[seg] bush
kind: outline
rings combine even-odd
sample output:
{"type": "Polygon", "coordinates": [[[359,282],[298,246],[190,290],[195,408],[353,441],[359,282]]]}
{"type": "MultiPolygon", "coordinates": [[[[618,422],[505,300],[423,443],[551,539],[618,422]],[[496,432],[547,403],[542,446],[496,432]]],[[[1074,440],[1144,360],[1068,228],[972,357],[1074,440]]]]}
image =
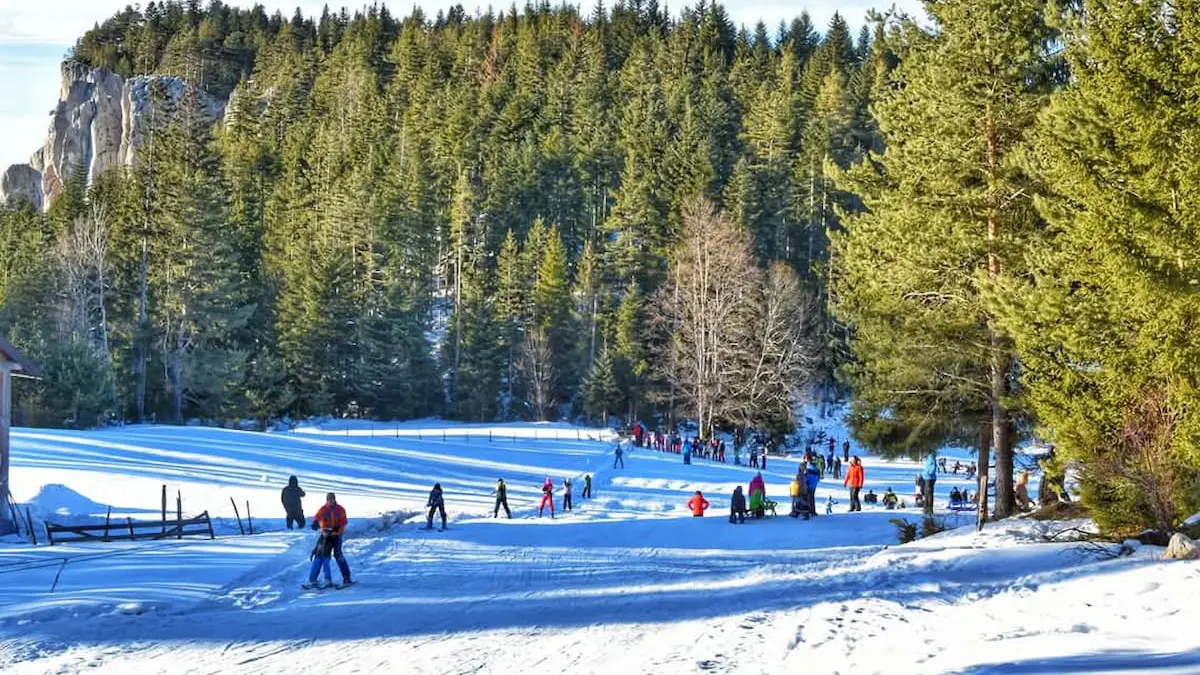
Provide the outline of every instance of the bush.
{"type": "Polygon", "coordinates": [[[897,537],[900,544],[905,544],[916,540],[918,531],[916,523],[909,522],[907,519],[895,518],[889,520],[896,528],[897,537]]]}
{"type": "Polygon", "coordinates": [[[1110,447],[1095,451],[1082,465],[1081,498],[1104,533],[1119,536],[1133,536],[1146,529],[1173,531],[1180,524],[1181,516],[1195,511],[1196,487],[1200,482],[1200,467],[1179,451],[1181,437],[1180,414],[1173,409],[1165,388],[1156,388],[1148,391],[1124,408],[1117,437],[1110,447]]]}
{"type": "Polygon", "coordinates": [[[944,519],[938,519],[931,517],[925,517],[922,523],[921,534],[921,538],[925,538],[944,531],[947,529],[946,524],[944,519]]]}

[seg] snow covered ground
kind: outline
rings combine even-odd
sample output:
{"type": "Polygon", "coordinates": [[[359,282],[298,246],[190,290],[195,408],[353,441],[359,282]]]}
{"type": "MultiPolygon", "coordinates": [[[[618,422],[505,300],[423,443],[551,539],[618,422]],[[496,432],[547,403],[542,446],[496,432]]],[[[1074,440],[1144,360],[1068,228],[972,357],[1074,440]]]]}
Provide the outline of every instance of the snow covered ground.
{"type": "MultiPolygon", "coordinates": [[[[817,497],[834,496],[836,513],[806,521],[780,517],[730,526],[725,517],[732,488],[752,478],[754,470],[643,450],[627,452],[625,469],[614,469],[607,432],[556,425],[469,426],[427,420],[400,425],[336,424],[271,434],[201,428],[131,427],[82,433],[15,430],[13,440],[14,495],[50,522],[79,522],[112,516],[157,519],[163,485],[182,494],[185,515],[207,510],[217,518],[218,539],[30,547],[11,538],[0,544],[0,672],[31,673],[563,673],[937,673],[1200,672],[1197,596],[1200,563],[1158,561],[1159,549],[1141,547],[1133,556],[1106,561],[1071,544],[1038,544],[1038,534],[1064,525],[1016,519],[975,532],[971,526],[898,547],[890,518],[919,516],[870,508],[850,515],[841,481],[824,480],[817,497]],[[303,592],[313,532],[284,530],[278,492],[291,474],[299,476],[309,517],[328,490],[336,491],[352,520],[345,550],[358,584],[344,591],[303,592]],[[545,476],[575,478],[575,511],[537,519],[538,488],[545,476]],[[428,489],[436,480],[444,486],[451,524],[446,532],[419,530],[428,489]],[[514,519],[491,519],[492,487],[505,477],[514,519]],[[250,505],[259,535],[239,536],[230,498],[250,505]],[[691,518],[684,503],[698,489],[713,503],[708,518],[691,518]],[[594,498],[580,499],[584,473],[595,478],[594,498]]],[[[880,494],[889,485],[910,501],[917,464],[866,458],[867,484],[880,494]]],[[[765,474],[769,494],[783,502],[797,461],[772,458],[765,474]]],[[[962,475],[939,478],[940,506],[951,488],[970,484],[962,475]]]]}

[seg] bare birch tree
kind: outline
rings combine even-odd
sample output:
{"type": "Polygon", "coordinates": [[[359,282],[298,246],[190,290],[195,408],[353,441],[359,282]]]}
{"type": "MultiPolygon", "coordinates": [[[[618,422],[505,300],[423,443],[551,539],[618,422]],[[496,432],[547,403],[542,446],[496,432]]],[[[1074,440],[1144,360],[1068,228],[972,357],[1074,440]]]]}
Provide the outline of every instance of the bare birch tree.
{"type": "Polygon", "coordinates": [[[820,363],[820,346],[814,336],[818,311],[814,296],[804,289],[795,270],[786,264],[778,261],[771,264],[765,274],[750,313],[741,322],[743,334],[738,341],[742,352],[728,363],[734,388],[731,404],[731,420],[744,427],[769,425],[783,421],[793,423],[794,405],[816,376],[820,363]]]}
{"type": "Polygon", "coordinates": [[[664,347],[668,353],[659,359],[665,377],[674,384],[685,405],[693,410],[701,434],[707,434],[716,419],[729,417],[737,387],[738,369],[729,366],[744,353],[745,317],[751,313],[761,274],[753,261],[749,236],[740,230],[709,201],[696,198],[685,205],[682,238],[675,250],[667,281],[656,296],[657,320],[665,334],[664,347]]]}
{"type": "Polygon", "coordinates": [[[547,421],[555,405],[554,394],[557,382],[557,373],[554,367],[554,354],[549,340],[544,329],[532,325],[526,332],[521,355],[520,372],[524,383],[528,403],[533,410],[538,421],[547,421]]]}

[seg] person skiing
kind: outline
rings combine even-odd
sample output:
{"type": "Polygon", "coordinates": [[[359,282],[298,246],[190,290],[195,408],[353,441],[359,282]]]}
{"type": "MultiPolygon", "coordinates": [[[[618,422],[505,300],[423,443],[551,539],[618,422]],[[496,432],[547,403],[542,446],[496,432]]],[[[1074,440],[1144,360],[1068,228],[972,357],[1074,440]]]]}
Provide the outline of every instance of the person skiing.
{"type": "Polygon", "coordinates": [[[311,565],[307,582],[302,584],[302,588],[308,589],[319,588],[325,588],[333,586],[330,561],[332,550],[332,538],[323,533],[319,537],[310,555],[311,565]],[[324,586],[317,584],[318,575],[323,572],[324,586]]]}
{"type": "MultiPolygon", "coordinates": [[[[342,541],[348,521],[345,509],[337,503],[335,493],[329,492],[326,496],[326,504],[321,507],[315,515],[312,524],[312,529],[321,531],[324,544],[320,547],[325,559],[325,569],[328,569],[328,559],[330,555],[336,560],[344,585],[352,584],[350,569],[342,551],[342,541]]],[[[315,564],[310,574],[310,584],[316,583],[317,566],[315,564]]],[[[325,579],[329,580],[330,576],[327,572],[325,579]]]]}
{"type": "Polygon", "coordinates": [[[553,520],[554,516],[553,483],[550,477],[547,476],[542,486],[542,499],[538,511],[539,518],[542,517],[543,511],[548,504],[550,511],[550,516],[553,520]]]}
{"type": "Polygon", "coordinates": [[[703,497],[701,491],[697,490],[694,495],[689,501],[687,505],[694,517],[702,517],[704,513],[710,506],[710,502],[703,497]]]}
{"type": "Polygon", "coordinates": [[[833,460],[833,478],[836,479],[841,478],[842,468],[842,459],[835,456],[833,460]]]}
{"type": "Polygon", "coordinates": [[[281,499],[286,515],[286,526],[289,530],[293,529],[293,522],[296,527],[302,528],[305,522],[301,499],[306,496],[298,484],[298,478],[294,475],[289,477],[288,485],[281,492],[281,499]]]}
{"type": "Polygon", "coordinates": [[[758,450],[756,446],[750,449],[749,458],[750,464],[748,465],[752,468],[758,468],[759,463],[758,460],[758,450]]]}
{"type": "Polygon", "coordinates": [[[826,515],[830,515],[833,513],[833,509],[834,501],[832,495],[827,495],[827,499],[825,507],[825,511],[826,515]]]}
{"type": "Polygon", "coordinates": [[[729,519],[730,524],[744,523],[746,516],[746,500],[740,485],[735,487],[730,503],[731,509],[729,519]]]}
{"type": "Polygon", "coordinates": [[[850,443],[847,439],[843,443],[843,461],[848,463],[850,460],[850,443]]]}
{"type": "Polygon", "coordinates": [[[583,499],[587,499],[591,498],[592,492],[592,478],[590,474],[585,474],[583,491],[581,496],[583,499]]]}
{"type": "Polygon", "coordinates": [[[499,478],[494,493],[495,497],[494,518],[497,518],[501,506],[505,510],[507,518],[511,519],[511,512],[507,503],[507,490],[503,479],[499,478]]]}
{"type": "Polygon", "coordinates": [[[849,467],[844,482],[844,486],[848,487],[850,491],[850,512],[861,512],[862,508],[859,496],[864,483],[865,476],[861,461],[857,456],[851,458],[849,467]]]}
{"type": "Polygon", "coordinates": [[[563,498],[563,508],[564,512],[571,511],[572,509],[572,483],[569,478],[565,478],[563,482],[564,489],[563,498]]]}
{"type": "Polygon", "coordinates": [[[440,531],[445,531],[447,520],[442,489],[439,483],[435,483],[430,493],[427,504],[429,510],[427,516],[427,524],[425,529],[432,529],[433,518],[435,514],[440,512],[441,522],[442,523],[440,531]]]}
{"type": "Polygon", "coordinates": [[[620,442],[618,442],[615,449],[614,454],[615,457],[613,467],[615,470],[620,464],[620,468],[624,469],[623,454],[623,450],[620,442]]]}

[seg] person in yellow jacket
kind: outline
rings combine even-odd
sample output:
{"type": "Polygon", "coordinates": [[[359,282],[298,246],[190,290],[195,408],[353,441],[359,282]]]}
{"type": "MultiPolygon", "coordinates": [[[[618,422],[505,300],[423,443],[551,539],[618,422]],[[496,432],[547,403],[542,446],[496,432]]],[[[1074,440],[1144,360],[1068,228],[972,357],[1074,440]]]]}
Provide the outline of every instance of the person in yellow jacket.
{"type": "Polygon", "coordinates": [[[789,494],[792,504],[791,513],[791,517],[798,517],[803,514],[807,520],[808,516],[808,502],[804,477],[801,472],[804,470],[802,465],[800,471],[793,479],[789,486],[789,494]]]}

